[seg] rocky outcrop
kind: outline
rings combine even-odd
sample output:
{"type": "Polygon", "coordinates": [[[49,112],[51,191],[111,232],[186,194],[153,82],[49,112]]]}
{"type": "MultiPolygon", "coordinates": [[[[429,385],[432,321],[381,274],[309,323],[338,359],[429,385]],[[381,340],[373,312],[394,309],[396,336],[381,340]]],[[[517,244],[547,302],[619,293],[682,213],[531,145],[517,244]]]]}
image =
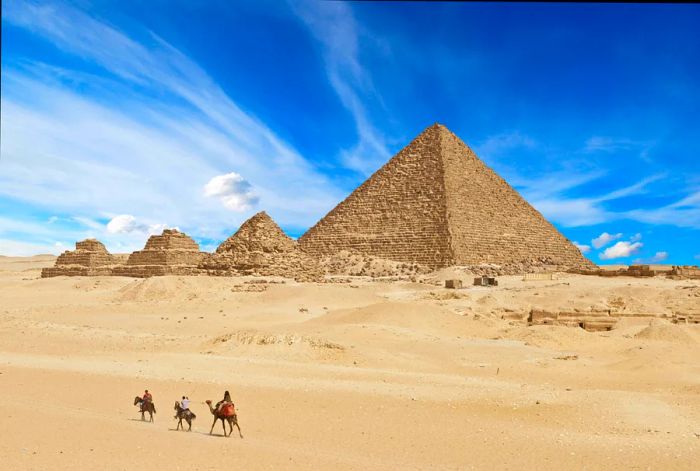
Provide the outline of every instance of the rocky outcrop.
{"type": "Polygon", "coordinates": [[[200,274],[198,266],[206,254],[199,250],[198,244],[187,235],[175,229],[166,229],[159,235],[154,235],[149,238],[143,250],[134,252],[129,257],[125,265],[115,267],[112,274],[120,276],[143,277],[171,275],[193,275],[200,274]]]}
{"type": "Polygon", "coordinates": [[[206,256],[200,264],[200,268],[209,274],[218,275],[229,275],[238,274],[245,275],[278,276],[292,278],[298,281],[319,281],[323,279],[323,271],[317,261],[302,251],[295,240],[288,237],[274,221],[264,211],[258,213],[242,224],[238,231],[219,246],[214,254],[206,256]]]}
{"type": "Polygon", "coordinates": [[[41,277],[68,276],[102,276],[111,275],[113,270],[122,260],[118,257],[110,254],[102,243],[95,239],[87,239],[76,243],[76,247],[74,251],[66,251],[57,257],[54,267],[42,269],[41,277]]]}

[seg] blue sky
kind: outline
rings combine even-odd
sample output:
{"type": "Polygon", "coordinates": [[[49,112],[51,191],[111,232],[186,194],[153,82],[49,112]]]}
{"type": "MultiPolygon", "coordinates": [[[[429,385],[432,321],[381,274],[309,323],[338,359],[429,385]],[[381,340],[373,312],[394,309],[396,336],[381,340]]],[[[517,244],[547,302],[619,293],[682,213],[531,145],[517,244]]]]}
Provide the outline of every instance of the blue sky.
{"type": "Polygon", "coordinates": [[[193,236],[209,251],[254,213],[264,208],[291,236],[299,236],[389,158],[432,122],[444,123],[597,263],[654,262],[695,265],[700,259],[700,5],[403,3],[335,2],[123,1],[30,2],[11,0],[2,4],[2,115],[0,153],[0,254],[59,253],[85,237],[97,237],[117,253],[141,248],[149,234],[174,226],[193,236]]]}

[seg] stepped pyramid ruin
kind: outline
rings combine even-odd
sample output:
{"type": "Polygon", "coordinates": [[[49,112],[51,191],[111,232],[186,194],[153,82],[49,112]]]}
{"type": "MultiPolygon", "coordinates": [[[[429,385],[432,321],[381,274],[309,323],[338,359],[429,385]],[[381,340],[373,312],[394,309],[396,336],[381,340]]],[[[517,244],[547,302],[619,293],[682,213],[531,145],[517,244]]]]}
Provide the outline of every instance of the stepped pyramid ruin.
{"type": "Polygon", "coordinates": [[[346,250],[398,261],[421,263],[432,268],[454,265],[505,264],[518,264],[526,267],[539,263],[569,267],[593,267],[592,263],[568,240],[506,182],[480,160],[470,148],[444,126],[436,123],[425,130],[299,239],[302,249],[314,255],[328,255],[346,250]]]}
{"type": "Polygon", "coordinates": [[[144,277],[168,275],[190,275],[199,273],[197,266],[202,260],[204,253],[200,252],[198,244],[187,235],[175,229],[165,229],[161,235],[151,235],[146,244],[144,250],[132,252],[125,265],[114,267],[113,275],[139,277],[144,277]]]}
{"type": "Polygon", "coordinates": [[[122,261],[120,257],[110,254],[102,243],[95,239],[87,239],[82,241],[76,242],[76,249],[73,251],[66,251],[57,257],[54,267],[42,269],[41,277],[68,276],[87,276],[110,275],[114,266],[122,261]]]}
{"type": "Polygon", "coordinates": [[[213,255],[206,257],[200,265],[200,268],[207,269],[215,274],[224,275],[233,273],[246,274],[254,274],[266,276],[279,276],[293,278],[299,281],[313,281],[322,279],[322,270],[317,262],[299,249],[297,242],[288,237],[274,221],[264,211],[258,213],[243,223],[237,232],[222,243],[213,255]]]}

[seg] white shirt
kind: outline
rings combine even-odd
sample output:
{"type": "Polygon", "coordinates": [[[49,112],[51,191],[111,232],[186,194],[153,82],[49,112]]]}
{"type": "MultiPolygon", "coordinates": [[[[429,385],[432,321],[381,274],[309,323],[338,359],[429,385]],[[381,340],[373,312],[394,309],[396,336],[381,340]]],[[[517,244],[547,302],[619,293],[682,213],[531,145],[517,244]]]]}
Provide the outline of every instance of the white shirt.
{"type": "Polygon", "coordinates": [[[181,405],[182,409],[189,409],[189,405],[190,401],[189,399],[184,399],[181,401],[181,405]]]}

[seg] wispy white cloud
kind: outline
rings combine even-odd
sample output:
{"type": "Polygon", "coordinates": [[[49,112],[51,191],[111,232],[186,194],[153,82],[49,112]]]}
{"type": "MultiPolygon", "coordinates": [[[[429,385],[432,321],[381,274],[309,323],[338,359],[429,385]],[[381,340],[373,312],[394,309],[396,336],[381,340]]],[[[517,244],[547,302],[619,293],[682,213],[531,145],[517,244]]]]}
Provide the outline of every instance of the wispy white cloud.
{"type": "Polygon", "coordinates": [[[685,227],[700,227],[700,197],[688,196],[678,202],[662,208],[616,211],[610,209],[606,203],[628,197],[647,193],[651,184],[664,179],[665,174],[652,175],[630,185],[595,196],[576,197],[566,195],[571,191],[602,176],[604,172],[596,171],[587,172],[566,171],[551,173],[538,178],[524,178],[516,176],[512,180],[529,202],[549,219],[568,227],[594,225],[624,219],[655,223],[660,222],[685,227]]]}
{"type": "Polygon", "coordinates": [[[105,72],[93,79],[78,66],[69,70],[26,60],[22,65],[3,63],[1,126],[3,170],[0,174],[0,194],[42,208],[49,208],[58,215],[79,215],[84,229],[81,234],[108,238],[115,247],[142,245],[147,235],[141,231],[111,233],[97,219],[107,220],[120,215],[132,215],[136,220],[176,225],[200,237],[224,238],[248,216],[245,211],[234,216],[215,199],[206,197],[201,190],[212,178],[233,170],[255,189],[255,197],[282,225],[309,226],[339,201],[344,194],[271,129],[250,114],[243,111],[198,65],[161,38],[147,32],[138,40],[68,4],[39,5],[31,2],[14,2],[3,6],[4,20],[46,39],[62,51],[82,58],[85,64],[98,64],[105,72]],[[135,232],[142,232],[139,244],[134,241],[135,232]]]}
{"type": "Polygon", "coordinates": [[[586,141],[584,147],[584,152],[611,152],[630,148],[635,143],[631,140],[626,138],[617,138],[602,136],[593,136],[586,141]]]}
{"type": "Polygon", "coordinates": [[[372,123],[365,103],[371,99],[381,102],[381,98],[374,87],[371,76],[363,67],[360,61],[360,43],[361,35],[350,5],[342,2],[324,2],[303,1],[290,3],[296,13],[300,17],[321,46],[327,74],[329,81],[344,106],[351,114],[354,120],[359,140],[353,148],[342,151],[341,157],[347,167],[368,174],[375,170],[390,157],[383,135],[372,123]]]}
{"type": "Polygon", "coordinates": [[[611,234],[604,232],[592,240],[591,242],[594,248],[598,249],[603,247],[607,245],[611,242],[615,240],[619,239],[624,235],[621,233],[611,234]]]}
{"type": "Polygon", "coordinates": [[[476,143],[474,147],[475,152],[482,158],[489,159],[495,158],[506,152],[519,148],[532,149],[536,148],[538,144],[535,139],[518,131],[510,131],[487,137],[484,141],[476,143]]]}
{"type": "Polygon", "coordinates": [[[650,153],[655,144],[653,141],[640,141],[622,137],[597,136],[593,136],[584,143],[583,153],[591,154],[599,152],[610,153],[622,151],[635,152],[640,159],[648,163],[651,162],[650,153]]]}
{"type": "Polygon", "coordinates": [[[655,253],[652,257],[646,258],[639,258],[632,261],[635,263],[647,263],[645,264],[654,263],[659,263],[664,261],[668,259],[669,254],[665,251],[660,251],[655,253]]]}
{"type": "Polygon", "coordinates": [[[42,254],[46,254],[57,255],[67,249],[63,245],[58,246],[54,243],[35,243],[27,242],[11,239],[0,238],[0,255],[11,256],[30,256],[42,254]]]}
{"type": "Polygon", "coordinates": [[[642,208],[628,211],[624,213],[625,216],[638,221],[653,224],[663,224],[681,227],[700,228],[700,191],[696,191],[682,198],[675,202],[665,206],[657,208],[642,208]]]}

